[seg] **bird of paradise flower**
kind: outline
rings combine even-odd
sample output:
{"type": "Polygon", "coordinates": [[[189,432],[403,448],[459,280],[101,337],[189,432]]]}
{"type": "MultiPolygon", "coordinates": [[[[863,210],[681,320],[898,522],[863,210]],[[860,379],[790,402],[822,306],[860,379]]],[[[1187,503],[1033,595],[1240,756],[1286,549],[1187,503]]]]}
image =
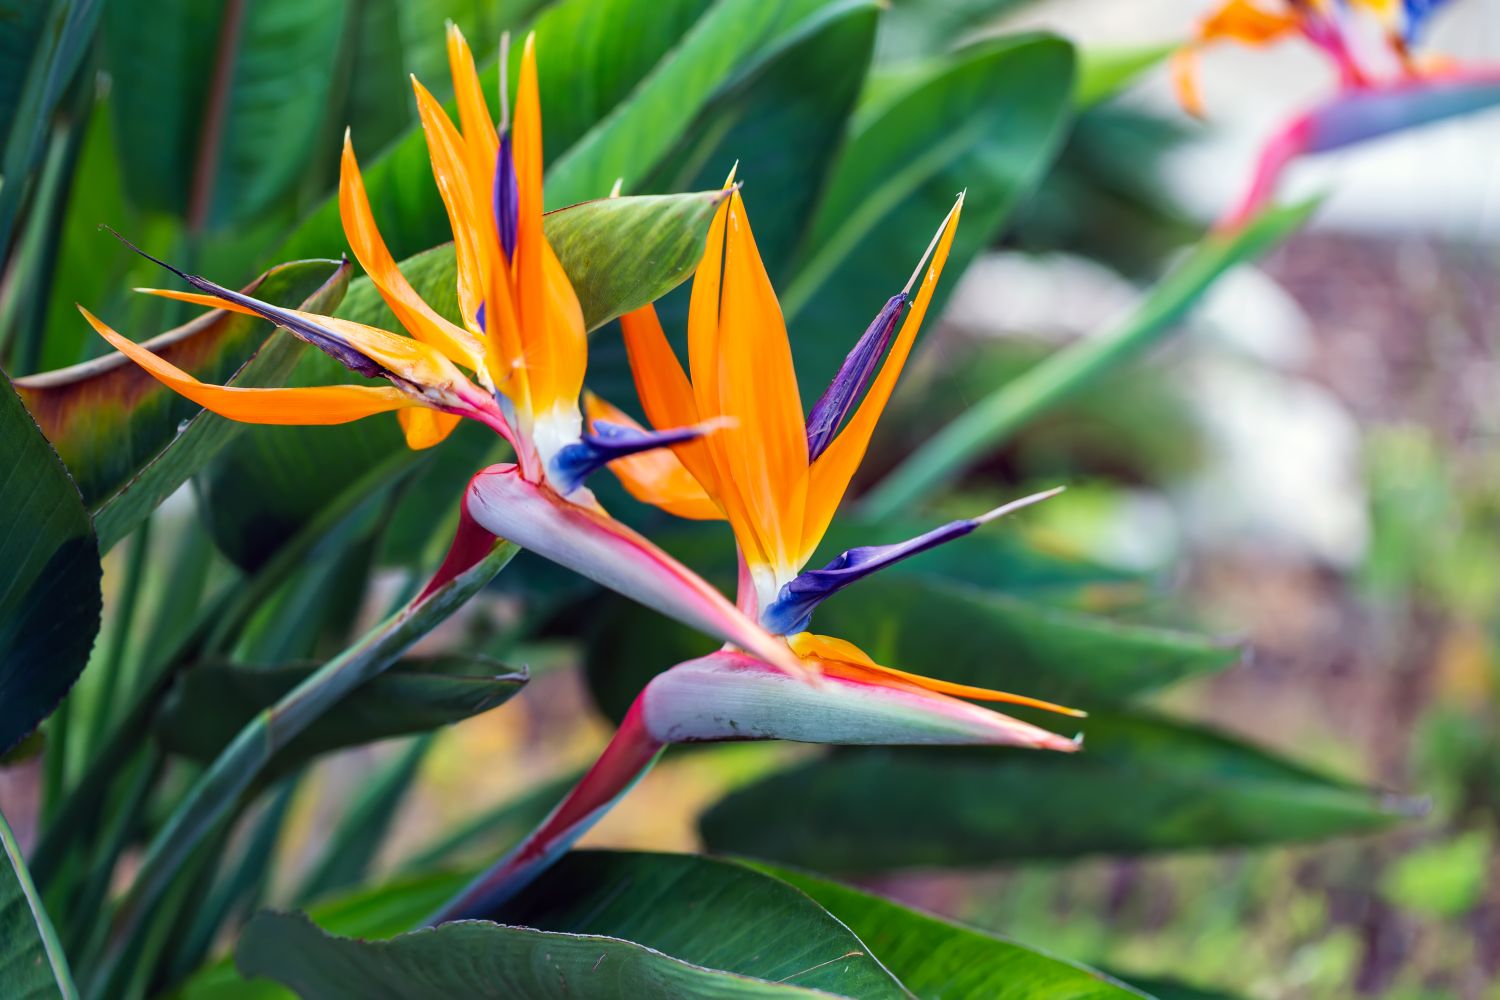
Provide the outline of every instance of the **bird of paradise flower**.
{"type": "Polygon", "coordinates": [[[1202,117],[1204,104],[1197,82],[1197,57],[1204,48],[1226,41],[1259,48],[1293,38],[1311,46],[1329,62],[1338,77],[1335,95],[1287,121],[1264,143],[1246,192],[1220,223],[1221,228],[1239,228],[1271,199],[1288,165],[1303,155],[1329,152],[1406,129],[1480,110],[1500,103],[1500,65],[1465,66],[1447,58],[1421,55],[1419,47],[1432,16],[1446,5],[1446,0],[1229,0],[1200,21],[1192,39],[1174,56],[1174,84],[1180,102],[1190,113],[1202,117]]]}
{"type": "MultiPolygon", "coordinates": [[[[432,918],[434,922],[483,915],[518,891],[569,847],[647,771],[667,744],[772,739],[835,744],[986,744],[1075,751],[1080,742],[976,705],[969,700],[1013,703],[1079,717],[1085,713],[1028,697],[930,678],[879,664],[852,643],[806,630],[820,602],[884,567],[965,535],[993,519],[1056,494],[1056,489],[1020,499],[978,517],[955,521],[900,544],[851,548],[820,569],[804,570],[848,488],[914,343],[948,254],[963,205],[960,194],[905,289],[889,299],[848,355],[830,386],[804,419],[785,323],[737,188],[717,210],[693,284],[688,320],[688,371],[684,371],[650,305],[623,317],[622,326],[638,395],[649,420],[659,427],[710,420],[724,423],[724,430],[609,465],[632,495],[680,517],[728,520],[740,555],[738,606],[788,646],[822,683],[802,684],[754,656],[728,649],[679,664],[655,677],[636,699],[610,743],[576,787],[535,831],[432,918]]],[[[590,395],[587,409],[596,434],[645,433],[617,407],[590,395]]],[[[505,502],[506,495],[479,476],[471,486],[471,505],[505,502]]]]}

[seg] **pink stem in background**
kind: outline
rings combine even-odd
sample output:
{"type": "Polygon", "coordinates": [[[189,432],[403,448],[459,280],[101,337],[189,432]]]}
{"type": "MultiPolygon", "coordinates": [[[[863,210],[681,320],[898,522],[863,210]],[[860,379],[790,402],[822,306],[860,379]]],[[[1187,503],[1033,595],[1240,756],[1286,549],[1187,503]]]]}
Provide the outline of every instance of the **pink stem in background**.
{"type": "Polygon", "coordinates": [[[1248,188],[1236,206],[1214,227],[1218,232],[1236,231],[1252,218],[1273,196],[1282,175],[1289,163],[1308,150],[1313,123],[1312,115],[1301,115],[1276,133],[1262,149],[1248,188]]]}
{"type": "Polygon", "coordinates": [[[650,769],[666,744],[652,736],[645,728],[641,697],[637,698],[605,750],[579,783],[535,831],[426,922],[431,925],[459,919],[482,918],[514,896],[579,839],[588,829],[650,769]]]}

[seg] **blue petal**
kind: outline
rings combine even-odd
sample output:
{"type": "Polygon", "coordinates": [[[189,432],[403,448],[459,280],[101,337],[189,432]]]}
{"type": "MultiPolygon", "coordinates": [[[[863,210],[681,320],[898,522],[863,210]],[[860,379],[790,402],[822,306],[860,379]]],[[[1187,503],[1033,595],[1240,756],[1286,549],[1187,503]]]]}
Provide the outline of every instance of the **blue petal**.
{"type": "Polygon", "coordinates": [[[828,388],[812,407],[807,423],[809,461],[816,459],[831,443],[843,422],[872,379],[879,361],[889,345],[902,308],[910,298],[904,290],[888,300],[849,353],[828,388]]]}
{"type": "Polygon", "coordinates": [[[518,198],[518,187],[512,151],[511,133],[506,129],[501,136],[494,181],[493,201],[495,218],[501,244],[508,259],[513,258],[517,240],[519,207],[518,198]]]}
{"type": "Polygon", "coordinates": [[[580,440],[559,450],[552,460],[549,477],[559,492],[565,496],[584,482],[587,477],[610,462],[630,455],[692,440],[702,435],[706,429],[700,426],[677,428],[665,431],[646,431],[602,421],[593,421],[593,433],[583,435],[580,440]]]}
{"type": "Polygon", "coordinates": [[[311,322],[286,310],[217,284],[200,276],[189,274],[145,252],[109,227],[103,226],[113,235],[133,251],[170,271],[198,290],[248,309],[329,355],[355,373],[371,378],[383,377],[397,382],[404,381],[378,362],[358,351],[334,330],[311,322]]]}
{"type": "Polygon", "coordinates": [[[1326,152],[1399,131],[1484,109],[1500,103],[1500,75],[1476,74],[1425,78],[1386,87],[1351,92],[1312,112],[1307,119],[1307,152],[1326,152]]]}
{"type": "Polygon", "coordinates": [[[760,616],[761,624],[774,634],[789,635],[807,630],[816,607],[844,587],[898,562],[965,535],[991,520],[1059,493],[1060,488],[1026,497],[1000,507],[976,518],[953,521],[907,541],[879,546],[861,546],[846,550],[821,569],[805,571],[782,587],[776,599],[763,609],[760,616]]]}
{"type": "Polygon", "coordinates": [[[1403,37],[1408,46],[1418,41],[1428,19],[1441,7],[1445,4],[1447,0],[1404,0],[1405,22],[1403,29],[1403,37]]]}

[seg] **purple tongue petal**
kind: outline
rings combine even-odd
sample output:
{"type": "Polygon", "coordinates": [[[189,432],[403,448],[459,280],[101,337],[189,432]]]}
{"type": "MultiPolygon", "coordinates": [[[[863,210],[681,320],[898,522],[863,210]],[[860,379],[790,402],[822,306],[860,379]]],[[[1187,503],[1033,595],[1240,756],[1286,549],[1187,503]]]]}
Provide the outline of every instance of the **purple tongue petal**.
{"type": "Polygon", "coordinates": [[[187,273],[145,252],[108,226],[102,226],[134,252],[168,270],[198,290],[251,310],[327,354],[352,371],[365,377],[401,380],[382,365],[360,352],[333,330],[311,322],[286,310],[217,284],[199,276],[187,273]]]}
{"type": "Polygon", "coordinates": [[[506,128],[501,135],[494,180],[493,198],[495,218],[501,244],[508,260],[513,258],[517,240],[519,205],[518,187],[512,151],[511,133],[506,128]]]}
{"type": "Polygon", "coordinates": [[[783,586],[776,599],[760,613],[761,624],[773,634],[788,635],[807,630],[816,607],[839,590],[886,567],[969,533],[985,523],[1061,492],[1061,487],[1011,502],[978,517],[954,521],[903,542],[877,546],[861,546],[846,550],[821,569],[805,571],[783,586]]]}
{"type": "Polygon", "coordinates": [[[634,454],[688,441],[701,436],[709,429],[700,425],[661,431],[646,431],[602,421],[593,421],[593,434],[584,434],[580,440],[559,450],[551,462],[550,477],[560,493],[566,495],[581,485],[588,476],[610,462],[634,454]]]}
{"type": "Polygon", "coordinates": [[[889,345],[902,308],[910,297],[904,290],[888,300],[847,356],[828,388],[813,406],[807,422],[809,461],[816,459],[834,439],[837,431],[873,377],[879,361],[889,345]]]}

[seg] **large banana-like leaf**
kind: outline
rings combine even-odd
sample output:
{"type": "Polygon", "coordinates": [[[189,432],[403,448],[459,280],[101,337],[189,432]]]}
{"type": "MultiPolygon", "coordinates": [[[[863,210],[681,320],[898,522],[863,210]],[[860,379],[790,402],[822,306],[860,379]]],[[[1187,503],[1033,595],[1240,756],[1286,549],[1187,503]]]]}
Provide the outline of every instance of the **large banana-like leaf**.
{"type": "Polygon", "coordinates": [[[106,62],[113,81],[112,104],[126,186],[137,205],[183,217],[196,230],[248,220],[283,196],[304,172],[322,134],[338,62],[336,56],[348,5],[338,0],[259,0],[252,4],[208,4],[190,0],[110,0],[105,15],[106,62]]]}
{"type": "Polygon", "coordinates": [[[0,755],[12,748],[55,708],[83,671],[98,629],[101,611],[99,545],[75,483],[4,375],[0,372],[0,510],[4,510],[5,524],[0,530],[0,694],[0,755]]]}
{"type": "Polygon", "coordinates": [[[1409,804],[1303,767],[1210,731],[1145,715],[1095,715],[1083,721],[1084,752],[1066,757],[1002,749],[842,751],[775,775],[731,794],[703,815],[700,828],[710,849],[739,852],[822,871],[862,872],[930,865],[965,866],[1025,858],[1063,858],[1097,854],[1136,854],[1176,849],[1263,845],[1383,830],[1411,814],[1409,804]]]}

